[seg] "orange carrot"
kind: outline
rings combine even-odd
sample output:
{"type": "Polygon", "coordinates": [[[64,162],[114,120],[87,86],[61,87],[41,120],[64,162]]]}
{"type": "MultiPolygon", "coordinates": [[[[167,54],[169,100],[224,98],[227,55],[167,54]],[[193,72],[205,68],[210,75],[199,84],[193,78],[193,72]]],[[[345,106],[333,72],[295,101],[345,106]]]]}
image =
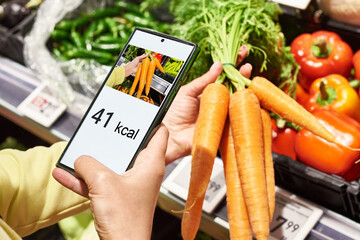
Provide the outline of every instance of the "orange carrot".
{"type": "Polygon", "coordinates": [[[255,77],[251,82],[248,88],[253,90],[259,100],[262,107],[275,113],[279,115],[285,119],[294,123],[300,126],[321,137],[330,142],[336,143],[335,136],[328,131],[316,118],[292,98],[281,90],[268,80],[264,78],[260,77],[255,77]]]}
{"type": "Polygon", "coordinates": [[[146,97],[149,94],[152,80],[154,73],[156,65],[155,60],[152,60],[150,63],[149,67],[146,81],[145,91],[146,97]]]}
{"type": "Polygon", "coordinates": [[[268,238],[269,232],[269,227],[270,223],[265,175],[264,162],[263,132],[262,127],[260,105],[258,99],[251,89],[241,89],[234,93],[230,98],[229,113],[237,163],[240,179],[252,229],[254,235],[257,240],[264,240],[268,238]]]}
{"type": "Polygon", "coordinates": [[[193,240],[195,237],[199,228],[201,220],[202,214],[202,209],[203,203],[205,196],[205,194],[199,198],[193,198],[193,196],[188,196],[185,206],[185,211],[184,211],[181,223],[181,230],[182,238],[185,240],[193,240]]]}
{"type": "Polygon", "coordinates": [[[229,121],[227,119],[224,129],[220,145],[220,149],[221,157],[223,161],[224,165],[224,172],[226,184],[227,192],[226,191],[227,211],[228,221],[229,225],[230,239],[235,240],[252,239],[251,225],[250,224],[247,210],[239,176],[237,168],[234,145],[229,121]]]}
{"type": "Polygon", "coordinates": [[[133,95],[135,91],[135,90],[140,78],[142,66],[142,63],[141,63],[138,68],[133,82],[129,92],[129,95],[133,95]]]}
{"type": "Polygon", "coordinates": [[[157,58],[154,58],[154,60],[156,64],[156,68],[158,68],[162,73],[166,73],[165,72],[162,66],[157,58]]]}
{"type": "MultiPolygon", "coordinates": [[[[209,183],[215,158],[218,150],[228,110],[229,97],[229,93],[227,89],[223,84],[213,83],[206,87],[202,94],[200,105],[199,114],[196,122],[193,142],[191,171],[190,182],[186,204],[186,208],[182,218],[182,235],[185,240],[190,239],[194,239],[200,224],[201,213],[195,214],[195,205],[202,206],[204,196],[209,183]],[[190,211],[186,210],[190,207],[190,211]]],[[[201,211],[200,207],[196,210],[201,211]]]]}
{"type": "Polygon", "coordinates": [[[139,85],[136,97],[139,98],[140,98],[144,89],[146,81],[148,71],[150,63],[150,59],[149,58],[145,58],[142,63],[142,67],[141,72],[139,85]]]}
{"type": "Polygon", "coordinates": [[[261,114],[263,129],[264,152],[265,175],[266,179],[267,190],[268,198],[269,212],[270,222],[271,222],[273,214],[275,207],[275,187],[274,170],[272,154],[272,138],[271,119],[269,114],[266,110],[262,109],[261,110],[261,114]]]}

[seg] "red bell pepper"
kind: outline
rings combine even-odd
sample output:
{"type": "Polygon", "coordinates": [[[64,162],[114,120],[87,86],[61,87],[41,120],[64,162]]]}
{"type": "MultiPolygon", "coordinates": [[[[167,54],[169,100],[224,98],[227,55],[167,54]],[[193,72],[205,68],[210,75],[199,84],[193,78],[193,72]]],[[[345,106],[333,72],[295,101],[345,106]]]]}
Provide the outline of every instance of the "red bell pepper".
{"type": "Polygon", "coordinates": [[[348,172],[347,172],[342,176],[344,180],[349,181],[349,182],[352,181],[358,180],[360,177],[360,162],[355,163],[353,166],[352,166],[348,172]]]}
{"type": "Polygon", "coordinates": [[[353,52],[351,48],[347,43],[343,41],[339,35],[333,32],[323,30],[315,32],[312,34],[306,33],[302,34],[295,38],[291,44],[291,51],[294,55],[294,59],[300,66],[299,82],[307,91],[311,84],[315,79],[335,73],[342,75],[346,77],[350,74],[352,63],[353,52]]]}
{"type": "MultiPolygon", "coordinates": [[[[307,129],[303,129],[298,132],[295,141],[295,151],[298,160],[314,168],[329,174],[336,174],[340,176],[349,171],[352,166],[360,157],[360,152],[337,144],[327,142],[327,141],[311,133],[307,129]]],[[[360,125],[358,122],[346,115],[332,110],[321,109],[313,113],[313,114],[331,133],[335,135],[337,141],[342,144],[354,148],[360,148],[360,125]]]]}
{"type": "Polygon", "coordinates": [[[330,109],[341,112],[347,115],[360,122],[360,101],[359,97],[357,93],[352,87],[349,82],[346,78],[340,75],[336,74],[331,74],[331,75],[321,78],[315,80],[311,85],[309,91],[310,95],[305,105],[305,107],[308,111],[312,112],[317,109],[323,108],[324,109],[330,109]]]}
{"type": "Polygon", "coordinates": [[[356,77],[359,81],[360,79],[360,50],[358,50],[354,55],[352,59],[352,63],[355,71],[355,79],[356,77]]]}
{"type": "Polygon", "coordinates": [[[296,89],[296,95],[295,99],[300,105],[304,106],[305,104],[308,100],[309,96],[308,92],[304,90],[304,88],[298,83],[297,82],[296,89]]]}
{"type": "Polygon", "coordinates": [[[161,64],[162,58],[162,54],[153,52],[152,54],[151,52],[151,54],[153,58],[157,58],[161,64]]]}
{"type": "Polygon", "coordinates": [[[278,154],[286,155],[287,156],[294,160],[296,160],[296,155],[294,146],[295,144],[295,140],[297,133],[297,131],[290,127],[285,126],[281,128],[277,128],[276,120],[272,118],[272,151],[278,154]]]}

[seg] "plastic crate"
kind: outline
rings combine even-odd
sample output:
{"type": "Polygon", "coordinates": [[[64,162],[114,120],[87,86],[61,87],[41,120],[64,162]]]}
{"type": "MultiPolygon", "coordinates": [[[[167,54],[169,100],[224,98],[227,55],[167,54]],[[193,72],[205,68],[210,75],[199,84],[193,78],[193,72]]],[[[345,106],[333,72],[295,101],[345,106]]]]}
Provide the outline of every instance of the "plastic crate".
{"type": "MultiPolygon", "coordinates": [[[[360,49],[360,27],[344,23],[331,19],[323,14],[317,18],[316,15],[318,8],[310,5],[307,10],[301,10],[281,5],[280,5],[284,13],[279,16],[279,22],[286,39],[286,45],[290,45],[293,40],[299,35],[303,33],[311,33],[320,30],[325,30],[335,32],[341,37],[343,41],[347,42],[354,51],[360,49]]],[[[311,1],[316,4],[315,0],[311,1]]]]}
{"type": "Polygon", "coordinates": [[[24,39],[27,33],[30,31],[33,24],[36,13],[32,13],[21,21],[21,22],[14,27],[10,29],[0,25],[0,54],[17,62],[25,65],[24,57],[23,53],[24,45],[24,39]]]}
{"type": "Polygon", "coordinates": [[[349,182],[343,180],[340,176],[327,174],[306,165],[298,161],[294,161],[290,158],[286,156],[273,153],[275,176],[276,185],[313,202],[341,214],[357,222],[360,222],[360,180],[349,182]]]}

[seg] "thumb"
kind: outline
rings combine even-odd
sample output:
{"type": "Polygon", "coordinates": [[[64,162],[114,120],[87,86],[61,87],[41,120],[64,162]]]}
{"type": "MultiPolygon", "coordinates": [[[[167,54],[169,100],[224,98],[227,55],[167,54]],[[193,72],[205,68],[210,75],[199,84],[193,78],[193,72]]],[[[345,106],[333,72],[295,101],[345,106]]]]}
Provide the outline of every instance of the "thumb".
{"type": "Polygon", "coordinates": [[[97,181],[103,181],[102,179],[107,176],[110,176],[116,174],[116,173],[98,161],[93,158],[89,156],[81,156],[75,161],[74,165],[75,171],[79,178],[80,177],[85,182],[89,189],[93,186],[96,186],[97,181]]]}
{"type": "Polygon", "coordinates": [[[160,164],[165,166],[165,155],[167,147],[167,143],[169,135],[168,129],[164,126],[166,125],[161,124],[152,138],[149,142],[146,148],[142,150],[136,159],[134,166],[134,167],[138,166],[142,164],[148,164],[151,166],[153,165],[154,167],[160,164]]]}
{"type": "Polygon", "coordinates": [[[211,67],[209,71],[198,78],[192,81],[191,82],[184,86],[191,97],[196,97],[200,95],[208,84],[215,82],[215,80],[219,77],[222,72],[223,68],[221,62],[215,62],[211,67]]]}

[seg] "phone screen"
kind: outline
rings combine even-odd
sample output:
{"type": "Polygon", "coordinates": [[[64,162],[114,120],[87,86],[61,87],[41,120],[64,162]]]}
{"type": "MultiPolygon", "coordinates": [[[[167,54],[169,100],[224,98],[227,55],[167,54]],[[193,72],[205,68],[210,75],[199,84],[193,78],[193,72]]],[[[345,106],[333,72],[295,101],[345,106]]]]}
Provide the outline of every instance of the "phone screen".
{"type": "Polygon", "coordinates": [[[74,174],[74,162],[80,155],[89,155],[119,174],[127,170],[138,153],[145,145],[162,120],[182,81],[199,51],[197,45],[162,34],[144,29],[136,28],[124,48],[85,115],[56,166],[64,168],[74,174]],[[146,53],[153,62],[156,57],[162,67],[156,67],[153,75],[149,92],[139,90],[139,82],[133,94],[129,92],[136,77],[136,73],[124,77],[121,67],[125,69],[127,64],[131,64],[134,59],[146,53]]]}

